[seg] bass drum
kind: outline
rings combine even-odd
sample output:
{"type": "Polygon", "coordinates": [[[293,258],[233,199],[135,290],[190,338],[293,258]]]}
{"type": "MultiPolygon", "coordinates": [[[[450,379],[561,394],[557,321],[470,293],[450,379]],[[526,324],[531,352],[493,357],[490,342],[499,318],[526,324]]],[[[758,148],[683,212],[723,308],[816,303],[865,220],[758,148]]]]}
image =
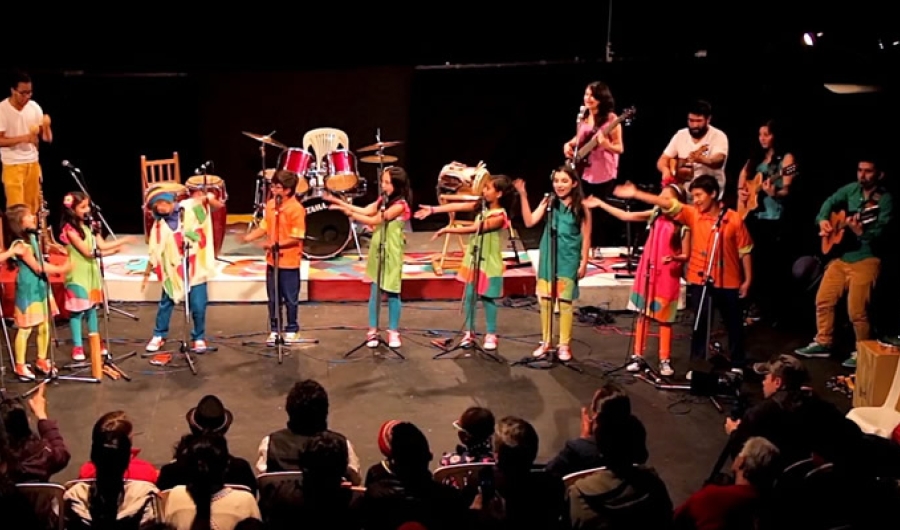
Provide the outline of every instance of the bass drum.
{"type": "Polygon", "coordinates": [[[339,256],[349,244],[352,238],[350,219],[343,212],[329,209],[330,204],[321,197],[308,197],[301,202],[306,211],[306,238],[303,244],[303,255],[310,260],[324,260],[339,256]]]}

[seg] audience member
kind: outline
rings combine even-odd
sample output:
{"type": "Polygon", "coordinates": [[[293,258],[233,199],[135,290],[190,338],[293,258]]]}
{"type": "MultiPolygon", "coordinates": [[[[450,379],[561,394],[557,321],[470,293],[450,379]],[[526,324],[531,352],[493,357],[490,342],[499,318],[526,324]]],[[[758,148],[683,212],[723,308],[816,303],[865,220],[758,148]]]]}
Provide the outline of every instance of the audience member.
{"type": "MultiPolygon", "coordinates": [[[[272,433],[261,440],[259,448],[259,455],[256,467],[258,473],[285,471],[296,471],[300,469],[299,462],[300,457],[312,437],[326,430],[343,437],[340,433],[328,430],[329,401],[327,393],[323,386],[314,380],[305,380],[295,384],[287,396],[285,408],[288,418],[287,428],[272,433]]],[[[355,485],[361,484],[359,459],[351,443],[347,439],[349,460],[346,478],[355,485]]]]}
{"type": "Polygon", "coordinates": [[[446,453],[441,458],[440,465],[445,466],[476,462],[493,463],[493,456],[492,439],[495,427],[495,418],[490,410],[482,407],[470,407],[462,415],[459,420],[453,422],[453,426],[456,430],[460,443],[456,447],[455,451],[446,453]]]}
{"type": "Polygon", "coordinates": [[[116,428],[111,428],[103,416],[95,425],[92,434],[91,457],[92,467],[96,480],[78,483],[69,488],[65,493],[67,525],[68,529],[136,529],[157,519],[155,501],[158,490],[153,483],[139,480],[126,480],[133,458],[130,430],[121,428],[124,423],[118,423],[116,428]]]}
{"type": "MultiPolygon", "coordinates": [[[[93,429],[95,434],[101,431],[114,431],[129,437],[129,447],[132,454],[125,473],[124,478],[128,480],[137,480],[155,483],[158,477],[158,471],[152,464],[137,457],[141,450],[133,447],[133,425],[124,411],[114,411],[105,414],[96,422],[93,429]]],[[[88,461],[80,467],[78,478],[83,479],[95,478],[97,473],[94,461],[88,461]]]]}
{"type": "Polygon", "coordinates": [[[238,523],[248,518],[262,519],[255,497],[248,492],[230,488],[225,486],[225,475],[229,460],[229,456],[225,440],[221,435],[208,434],[194,435],[194,437],[184,451],[183,460],[188,471],[187,484],[177,486],[170,491],[165,508],[165,521],[179,530],[233,530],[238,523]]]}
{"type": "MultiPolygon", "coordinates": [[[[197,435],[206,434],[225,437],[233,420],[233,415],[216,396],[208,395],[201,399],[197,406],[189,411],[186,418],[189,427],[192,434],[183,436],[181,440],[175,449],[174,460],[161,468],[156,484],[162,490],[170,489],[178,485],[186,484],[188,471],[183,461],[178,458],[197,435]]],[[[229,460],[224,481],[228,484],[246,485],[255,496],[257,490],[257,481],[251,464],[245,459],[233,456],[229,452],[229,460]]]]}
{"type": "Polygon", "coordinates": [[[607,415],[616,414],[627,416],[631,415],[631,407],[630,398],[625,394],[624,390],[615,383],[608,382],[594,393],[591,403],[581,409],[581,431],[579,437],[566,442],[562,450],[546,464],[545,470],[561,477],[580,471],[604,466],[602,455],[599,451],[596,441],[595,432],[599,415],[603,413],[607,415]]]}
{"type": "Polygon", "coordinates": [[[2,405],[2,418],[8,434],[9,448],[16,466],[6,471],[15,483],[32,482],[48,482],[51,476],[64,469],[70,461],[70,453],[55,421],[48,418],[45,394],[46,385],[41,385],[28,401],[28,405],[37,420],[37,435],[32,431],[26,409],[9,401],[2,405]]]}
{"type": "Polygon", "coordinates": [[[428,467],[433,458],[426,436],[415,425],[402,421],[392,428],[390,456],[385,467],[389,473],[367,485],[365,493],[358,505],[363,527],[367,530],[394,530],[406,523],[419,523],[429,530],[468,528],[466,521],[468,506],[460,491],[435,481],[428,467]]]}
{"type": "Polygon", "coordinates": [[[402,423],[398,420],[388,420],[379,428],[378,439],[378,446],[380,451],[384,457],[384,459],[373,465],[367,470],[363,484],[367,486],[373,482],[390,475],[389,466],[389,462],[391,458],[391,450],[393,433],[393,429],[397,424],[402,423]]]}
{"type": "Polygon", "coordinates": [[[732,466],[736,482],[731,485],[708,484],[695,493],[674,512],[675,530],[733,530],[743,528],[754,528],[753,524],[758,512],[760,498],[771,490],[773,484],[781,469],[778,459],[778,449],[769,441],[760,437],[752,437],[747,440],[732,466]]]}
{"type": "Polygon", "coordinates": [[[604,456],[606,468],[577,481],[567,489],[569,505],[568,520],[571,527],[580,529],[635,530],[663,530],[671,527],[673,515],[673,506],[666,487],[653,468],[639,463],[647,457],[646,431],[639,419],[632,415],[625,417],[615,415],[608,417],[601,414],[596,431],[596,438],[599,450],[604,456]]]}
{"type": "Polygon", "coordinates": [[[17,488],[8,470],[18,467],[9,445],[5,425],[1,416],[0,418],[0,514],[5,528],[23,529],[40,528],[41,524],[36,514],[28,500],[17,488]]]}

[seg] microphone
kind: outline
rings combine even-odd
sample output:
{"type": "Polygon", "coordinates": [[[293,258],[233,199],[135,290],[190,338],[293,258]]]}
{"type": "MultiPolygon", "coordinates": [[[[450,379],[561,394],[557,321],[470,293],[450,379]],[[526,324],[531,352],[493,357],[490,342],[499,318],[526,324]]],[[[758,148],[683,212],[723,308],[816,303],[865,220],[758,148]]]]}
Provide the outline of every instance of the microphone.
{"type": "Polygon", "coordinates": [[[195,170],[195,174],[198,175],[206,173],[207,169],[215,166],[212,160],[208,160],[204,162],[195,170]]]}
{"type": "Polygon", "coordinates": [[[728,208],[723,206],[720,211],[714,226],[714,230],[718,230],[723,222],[724,216],[728,208]]]}
{"type": "Polygon", "coordinates": [[[283,198],[282,195],[278,194],[276,194],[275,197],[275,201],[277,206],[281,206],[283,198]]]}
{"type": "Polygon", "coordinates": [[[544,197],[547,202],[546,211],[548,211],[549,212],[552,208],[555,198],[555,193],[545,193],[544,197]]]}
{"type": "Polygon", "coordinates": [[[585,115],[586,110],[587,112],[587,108],[585,105],[581,105],[579,109],[579,112],[577,116],[576,123],[579,123],[584,119],[585,115]]]}
{"type": "Polygon", "coordinates": [[[68,160],[63,160],[61,164],[64,167],[70,170],[75,172],[80,173],[80,170],[69,162],[68,160]]]}

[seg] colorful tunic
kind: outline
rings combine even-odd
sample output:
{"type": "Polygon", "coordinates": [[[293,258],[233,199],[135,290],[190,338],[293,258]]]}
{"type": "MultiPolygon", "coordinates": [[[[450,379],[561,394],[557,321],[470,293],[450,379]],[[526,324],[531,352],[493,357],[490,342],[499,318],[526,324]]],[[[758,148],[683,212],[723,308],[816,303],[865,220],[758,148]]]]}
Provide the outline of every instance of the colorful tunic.
{"type": "Polygon", "coordinates": [[[66,277],[66,291],[65,308],[71,312],[82,312],[102,303],[102,289],[99,262],[95,257],[87,258],[71,243],[68,233],[73,231],[81,236],[88,248],[95,249],[95,236],[92,231],[66,224],[60,235],[60,240],[67,248],[69,261],[73,263],[73,267],[66,277]]]}
{"type": "MultiPolygon", "coordinates": [[[[476,245],[480,243],[481,264],[476,286],[477,295],[489,298],[498,298],[503,296],[503,276],[505,269],[505,263],[502,256],[501,235],[499,230],[470,235],[463,262],[457,274],[457,280],[468,284],[474,272],[473,259],[476,245]]],[[[502,229],[508,228],[510,222],[506,212],[503,208],[496,208],[478,214],[474,221],[477,225],[486,219],[496,216],[500,216],[503,222],[502,229]]]]}
{"type": "Polygon", "coordinates": [[[551,230],[556,229],[556,271],[557,281],[556,294],[559,300],[570,301],[577,299],[579,295],[578,280],[578,271],[581,261],[583,239],[580,225],[574,212],[559,201],[555,199],[552,214],[552,227],[547,222],[540,243],[540,257],[537,282],[536,294],[541,297],[549,297],[553,294],[551,290],[552,275],[551,250],[551,230]]]}
{"type": "Polygon", "coordinates": [[[178,208],[184,208],[183,226],[179,226],[177,230],[172,230],[165,219],[156,219],[151,228],[149,239],[149,260],[158,278],[162,281],[163,290],[176,304],[184,300],[185,293],[184,282],[184,273],[182,260],[183,238],[189,240],[188,266],[190,270],[190,286],[198,285],[206,282],[215,269],[215,259],[213,241],[212,223],[208,208],[199,200],[189,198],[180,202],[178,208]]]}
{"type": "Polygon", "coordinates": [[[367,282],[378,282],[378,254],[382,238],[384,238],[384,250],[382,274],[381,290],[391,293],[401,293],[402,271],[406,241],[404,230],[405,224],[411,217],[411,210],[406,201],[400,200],[393,204],[400,204],[403,208],[403,213],[387,223],[380,223],[376,226],[371,238],[366,269],[367,282]]]}
{"type": "MultiPolygon", "coordinates": [[[[48,288],[47,281],[43,279],[24,262],[21,257],[14,256],[17,267],[16,290],[14,320],[17,327],[22,328],[30,328],[48,321],[48,307],[47,300],[48,288]]],[[[13,241],[11,248],[17,245],[27,245],[30,253],[37,259],[41,255],[36,235],[30,234],[28,243],[21,239],[13,241]]],[[[55,299],[51,296],[49,300],[50,313],[54,316],[59,314],[58,308],[55,299]]]]}
{"type": "Polygon", "coordinates": [[[634,280],[633,287],[628,306],[630,310],[637,311],[659,322],[670,323],[676,319],[683,271],[683,264],[674,260],[663,264],[664,257],[682,253],[680,239],[687,227],[681,227],[662,213],[657,206],[648,222],[650,229],[634,280]]]}

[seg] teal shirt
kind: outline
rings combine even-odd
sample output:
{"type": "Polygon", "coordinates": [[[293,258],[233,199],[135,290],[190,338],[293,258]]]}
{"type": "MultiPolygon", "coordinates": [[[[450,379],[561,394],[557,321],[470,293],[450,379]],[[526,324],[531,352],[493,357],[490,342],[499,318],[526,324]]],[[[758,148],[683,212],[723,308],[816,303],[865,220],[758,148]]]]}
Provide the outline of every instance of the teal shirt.
{"type": "MultiPolygon", "coordinates": [[[[758,219],[775,221],[780,219],[783,213],[783,209],[782,198],[774,197],[770,196],[763,191],[759,194],[762,198],[760,202],[761,208],[755,212],[758,219]]],[[[761,173],[765,179],[772,175],[778,174],[782,169],[783,161],[779,159],[776,167],[770,171],[770,163],[762,162],[756,167],[756,172],[761,173]]],[[[783,178],[778,178],[772,181],[776,191],[784,188],[783,178]]]]}
{"type": "MultiPolygon", "coordinates": [[[[892,217],[892,196],[885,190],[880,188],[876,190],[880,195],[878,202],[878,216],[876,220],[863,226],[863,234],[857,238],[859,245],[855,249],[845,252],[840,258],[843,262],[852,263],[876,256],[871,244],[884,233],[892,217]]],[[[839,189],[824,202],[816,219],[817,226],[822,221],[827,220],[835,209],[845,208],[849,216],[860,211],[866,200],[862,187],[857,181],[839,189]]],[[[853,233],[848,230],[844,237],[850,236],[854,237],[853,233]]]]}

